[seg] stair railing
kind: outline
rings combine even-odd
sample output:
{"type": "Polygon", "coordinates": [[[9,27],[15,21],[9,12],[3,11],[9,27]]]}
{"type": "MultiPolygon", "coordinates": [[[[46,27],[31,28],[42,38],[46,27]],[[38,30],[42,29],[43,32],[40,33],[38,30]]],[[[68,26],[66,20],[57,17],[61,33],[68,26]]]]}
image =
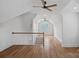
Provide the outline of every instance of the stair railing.
{"type": "Polygon", "coordinates": [[[44,46],[44,32],[12,32],[12,34],[43,34],[43,48],[44,46]]]}

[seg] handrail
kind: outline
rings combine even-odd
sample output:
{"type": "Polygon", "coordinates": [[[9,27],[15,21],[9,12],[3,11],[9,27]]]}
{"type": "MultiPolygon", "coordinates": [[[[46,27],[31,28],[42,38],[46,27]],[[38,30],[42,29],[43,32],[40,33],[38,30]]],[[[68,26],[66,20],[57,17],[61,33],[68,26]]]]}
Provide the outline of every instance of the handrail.
{"type": "Polygon", "coordinates": [[[43,48],[44,46],[44,32],[12,32],[12,34],[43,34],[43,48]]]}
{"type": "Polygon", "coordinates": [[[35,32],[12,32],[12,34],[45,34],[42,32],[37,32],[39,33],[35,32]]]}

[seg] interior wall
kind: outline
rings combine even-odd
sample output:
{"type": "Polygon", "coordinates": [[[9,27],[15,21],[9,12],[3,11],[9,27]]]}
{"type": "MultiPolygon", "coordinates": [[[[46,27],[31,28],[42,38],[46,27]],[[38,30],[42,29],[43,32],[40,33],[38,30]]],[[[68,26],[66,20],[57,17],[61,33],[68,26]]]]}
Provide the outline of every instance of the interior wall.
{"type": "Polygon", "coordinates": [[[10,20],[3,23],[0,23],[0,51],[3,51],[5,49],[9,47],[16,44],[19,44],[20,45],[21,44],[25,45],[25,44],[28,45],[28,44],[30,45],[30,44],[32,44],[33,41],[32,41],[32,35],[26,35],[26,37],[24,38],[22,37],[22,35],[19,36],[19,35],[12,35],[12,32],[27,32],[28,31],[28,32],[32,32],[32,21],[35,16],[36,15],[28,12],[28,13],[25,13],[25,14],[16,17],[10,20]],[[21,37],[20,36],[21,36],[21,37]]]}
{"type": "Polygon", "coordinates": [[[63,46],[66,47],[79,47],[79,20],[78,16],[79,16],[77,13],[64,13],[63,16],[63,46]]]}
{"type": "Polygon", "coordinates": [[[49,35],[55,36],[54,35],[54,30],[55,32],[54,26],[55,25],[49,22],[49,35]]]}
{"type": "Polygon", "coordinates": [[[8,20],[13,18],[17,16],[27,12],[27,11],[31,10],[31,6],[30,8],[31,4],[30,0],[0,0],[0,23],[1,23],[8,20]]]}
{"type": "Polygon", "coordinates": [[[55,25],[55,27],[54,32],[55,32],[54,36],[62,43],[62,28],[63,22],[62,24],[63,20],[62,22],[63,19],[61,14],[57,13],[58,14],[52,15],[52,19],[55,25]]]}
{"type": "Polygon", "coordinates": [[[79,4],[77,3],[78,1],[77,0],[75,1],[74,0],[70,0],[70,2],[68,3],[68,5],[67,5],[63,8],[63,10],[62,10],[62,15],[63,15],[63,45],[64,47],[79,47],[79,42],[78,39],[79,37],[78,37],[78,32],[79,32],[78,27],[79,24],[78,23],[79,23],[79,21],[78,21],[79,4]],[[76,1],[77,1],[77,2],[76,1]]]}
{"type": "MultiPolygon", "coordinates": [[[[35,16],[36,15],[29,12],[27,13],[26,13],[22,15],[20,15],[21,19],[21,26],[22,30],[19,32],[32,32],[33,31],[32,28],[33,19],[35,16]]],[[[31,34],[27,34],[25,35],[18,35],[14,36],[16,35],[13,36],[16,37],[14,41],[14,44],[19,45],[32,45],[33,43],[33,35],[31,34]]]]}
{"type": "Polygon", "coordinates": [[[20,20],[22,20],[18,17],[13,19],[12,20],[5,23],[2,23],[0,26],[0,37],[1,35],[0,40],[0,51],[2,51],[7,48],[11,46],[12,44],[12,31],[18,31],[23,30],[21,28],[21,24],[20,20]]]}

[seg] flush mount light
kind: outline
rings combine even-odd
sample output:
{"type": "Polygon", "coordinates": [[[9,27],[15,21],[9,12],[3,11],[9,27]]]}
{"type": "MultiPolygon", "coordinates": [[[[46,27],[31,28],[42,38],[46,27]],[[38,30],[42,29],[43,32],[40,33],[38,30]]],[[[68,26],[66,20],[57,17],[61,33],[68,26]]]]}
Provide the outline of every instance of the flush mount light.
{"type": "Polygon", "coordinates": [[[73,7],[74,10],[77,10],[77,7],[73,7]]]}
{"type": "Polygon", "coordinates": [[[45,14],[42,15],[45,17],[47,17],[47,15],[45,14]]]}

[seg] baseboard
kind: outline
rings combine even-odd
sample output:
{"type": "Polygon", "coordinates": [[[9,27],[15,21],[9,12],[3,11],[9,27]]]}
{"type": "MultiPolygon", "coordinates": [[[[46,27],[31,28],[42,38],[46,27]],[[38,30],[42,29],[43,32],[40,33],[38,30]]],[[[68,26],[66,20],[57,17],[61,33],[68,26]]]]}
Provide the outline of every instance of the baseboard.
{"type": "Polygon", "coordinates": [[[66,47],[79,47],[79,45],[64,45],[64,44],[61,46],[66,47]]]}
{"type": "Polygon", "coordinates": [[[15,45],[35,45],[33,44],[12,44],[15,45]]]}

